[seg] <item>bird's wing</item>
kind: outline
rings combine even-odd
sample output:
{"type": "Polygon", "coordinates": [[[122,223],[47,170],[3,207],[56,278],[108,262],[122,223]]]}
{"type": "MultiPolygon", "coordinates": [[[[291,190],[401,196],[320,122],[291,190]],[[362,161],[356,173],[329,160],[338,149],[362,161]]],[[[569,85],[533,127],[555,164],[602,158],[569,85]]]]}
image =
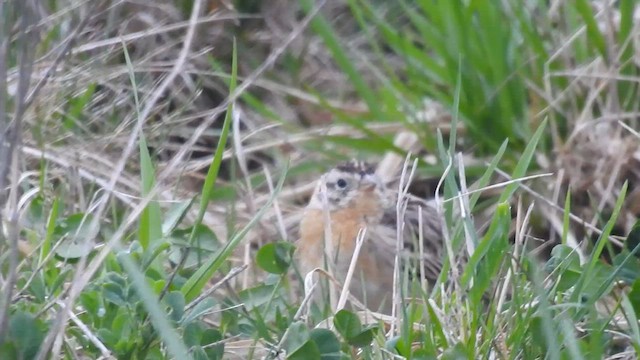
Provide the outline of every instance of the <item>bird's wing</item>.
{"type": "MultiPolygon", "coordinates": [[[[439,275],[442,267],[443,246],[442,223],[436,209],[432,204],[420,201],[410,200],[403,217],[404,229],[402,233],[402,251],[401,256],[405,263],[416,267],[419,271],[422,267],[421,260],[424,264],[425,276],[430,282],[435,282],[439,275]],[[423,255],[420,259],[420,222],[422,222],[422,245],[423,255]],[[422,208],[421,213],[418,208],[422,208]]],[[[397,235],[396,230],[399,223],[396,208],[386,210],[379,226],[372,234],[375,238],[373,242],[384,248],[379,250],[388,254],[395,254],[397,246],[397,235]]]]}

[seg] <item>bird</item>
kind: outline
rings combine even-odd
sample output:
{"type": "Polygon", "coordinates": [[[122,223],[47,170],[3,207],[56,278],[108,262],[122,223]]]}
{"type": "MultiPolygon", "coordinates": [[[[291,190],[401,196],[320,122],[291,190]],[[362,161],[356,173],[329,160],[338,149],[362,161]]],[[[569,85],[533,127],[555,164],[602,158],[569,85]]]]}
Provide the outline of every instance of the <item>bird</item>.
{"type": "Polygon", "coordinates": [[[357,259],[349,289],[350,293],[372,310],[389,313],[392,303],[395,255],[397,251],[397,225],[403,226],[401,254],[402,266],[406,266],[411,260],[418,260],[418,230],[422,229],[424,275],[431,283],[436,281],[442,265],[442,231],[440,218],[434,206],[420,199],[407,199],[407,206],[402,219],[398,221],[396,207],[398,196],[375,172],[375,167],[367,162],[352,160],[336,166],[320,177],[300,221],[299,236],[294,257],[300,273],[304,276],[315,269],[328,267],[339,282],[344,283],[356,246],[356,241],[360,230],[366,228],[366,235],[357,259]],[[326,236],[325,229],[330,229],[330,236],[326,236]],[[325,246],[325,241],[330,241],[330,246],[325,246]],[[422,227],[418,225],[422,215],[422,227]]]}

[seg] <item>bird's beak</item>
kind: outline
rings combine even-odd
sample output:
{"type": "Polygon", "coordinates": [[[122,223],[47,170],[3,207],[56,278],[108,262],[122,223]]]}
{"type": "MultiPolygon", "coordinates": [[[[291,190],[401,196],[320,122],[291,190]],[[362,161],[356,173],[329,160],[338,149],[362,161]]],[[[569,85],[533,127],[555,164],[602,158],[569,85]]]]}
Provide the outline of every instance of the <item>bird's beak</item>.
{"type": "Polygon", "coordinates": [[[375,178],[369,175],[365,175],[361,180],[360,187],[365,191],[370,192],[374,190],[378,184],[378,183],[375,178]]]}

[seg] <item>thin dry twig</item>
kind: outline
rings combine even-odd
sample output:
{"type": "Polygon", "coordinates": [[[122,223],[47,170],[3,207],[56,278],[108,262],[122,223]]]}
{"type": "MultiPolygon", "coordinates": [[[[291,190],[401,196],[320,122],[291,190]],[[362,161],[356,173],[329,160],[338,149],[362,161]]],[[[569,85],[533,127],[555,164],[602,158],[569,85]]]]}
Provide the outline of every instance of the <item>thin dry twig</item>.
{"type": "MultiPolygon", "coordinates": [[[[282,240],[287,241],[288,239],[285,222],[280,207],[278,197],[273,200],[273,205],[277,223],[278,227],[279,235],[281,236],[282,240]]],[[[275,193],[275,188],[273,182],[270,171],[269,172],[268,167],[264,166],[263,170],[267,184],[268,184],[269,192],[271,194],[275,193]]]]}
{"type": "MultiPolygon", "coordinates": [[[[9,272],[6,281],[3,285],[2,298],[0,298],[0,343],[3,342],[8,322],[8,311],[17,278],[17,272],[19,253],[18,245],[19,227],[19,214],[17,206],[20,153],[17,149],[21,147],[21,139],[23,119],[26,108],[26,95],[29,87],[33,65],[34,49],[32,45],[36,38],[35,29],[29,29],[35,22],[35,13],[32,9],[34,5],[21,1],[16,3],[15,10],[18,15],[18,26],[19,32],[17,44],[19,49],[18,89],[15,99],[16,104],[15,113],[12,123],[3,122],[3,131],[0,135],[0,210],[4,208],[7,190],[9,172],[11,172],[11,188],[9,192],[9,213],[8,230],[9,256],[9,272]]],[[[1,41],[6,41],[0,57],[4,57],[6,62],[8,39],[2,37],[1,41]]],[[[4,102],[6,98],[0,98],[0,102],[4,102]]],[[[6,78],[4,89],[6,94],[6,78]]],[[[0,231],[3,225],[0,221],[0,231]]],[[[5,108],[4,116],[7,121],[5,108]]],[[[4,74],[6,76],[6,68],[4,74]]]]}
{"type": "MultiPolygon", "coordinates": [[[[95,334],[71,311],[69,311],[69,317],[76,325],[81,331],[84,335],[95,347],[99,349],[101,353],[103,358],[108,359],[115,359],[111,353],[95,334]]],[[[66,310],[64,303],[58,301],[57,303],[63,310],[66,310]]]]}
{"type": "MultiPolygon", "coordinates": [[[[245,203],[250,214],[255,214],[257,208],[255,204],[255,193],[251,182],[247,159],[242,142],[241,128],[241,124],[240,120],[242,116],[241,108],[236,105],[231,109],[232,113],[231,117],[232,121],[231,127],[233,134],[232,138],[233,144],[233,149],[236,156],[238,166],[245,183],[247,193],[244,197],[245,203]]],[[[244,263],[247,267],[251,267],[251,243],[246,241],[243,251],[243,259],[244,263]]],[[[242,287],[247,289],[249,282],[249,271],[244,274],[242,281],[242,287]]]]}
{"type": "Polygon", "coordinates": [[[248,266],[245,264],[242,265],[237,267],[232,268],[227,275],[226,275],[219,281],[213,285],[203,293],[191,302],[185,306],[185,312],[191,309],[208,297],[219,288],[231,279],[247,269],[248,266]]]}
{"type": "MultiPolygon", "coordinates": [[[[123,43],[127,43],[149,37],[161,35],[170,32],[184,29],[188,29],[193,26],[193,22],[190,20],[166,25],[127,34],[113,38],[105,39],[77,46],[72,50],[72,54],[76,55],[82,53],[96,50],[100,48],[115,46],[123,43]]],[[[257,16],[233,14],[233,15],[216,13],[209,16],[203,17],[197,19],[195,25],[203,25],[211,22],[242,19],[255,19],[257,16]]]]}
{"type": "Polygon", "coordinates": [[[63,45],[58,55],[44,72],[44,76],[34,85],[26,100],[25,107],[29,107],[38,95],[41,90],[58,67],[67,56],[82,30],[86,27],[90,20],[97,16],[93,11],[99,2],[92,2],[93,6],[89,9],[88,14],[93,14],[92,16],[87,16],[82,20],[65,40],[64,39],[63,45]]]}
{"type": "Polygon", "coordinates": [[[475,251],[476,244],[474,242],[474,236],[472,235],[475,231],[473,225],[466,221],[471,212],[469,201],[468,189],[466,180],[465,169],[462,153],[458,153],[457,157],[460,188],[458,195],[459,200],[460,216],[462,220],[465,234],[465,242],[469,259],[475,251]]]}
{"type": "Polygon", "coordinates": [[[394,269],[392,297],[393,301],[392,312],[391,316],[397,320],[391,323],[389,334],[394,335],[396,326],[400,327],[400,317],[398,316],[401,312],[402,306],[402,299],[400,286],[401,280],[401,261],[400,257],[404,250],[404,222],[407,205],[407,196],[418,162],[417,157],[413,162],[408,175],[407,173],[408,165],[412,155],[409,151],[406,156],[400,179],[398,186],[398,192],[396,206],[396,246],[394,260],[394,269]]]}
{"type": "Polygon", "coordinates": [[[359,229],[354,250],[350,264],[346,275],[342,289],[336,308],[336,312],[340,310],[344,309],[347,300],[349,295],[349,288],[352,278],[362,246],[365,240],[366,232],[366,228],[359,229]]]}
{"type": "MultiPolygon", "coordinates": [[[[7,27],[9,22],[0,24],[0,99],[3,99],[0,102],[0,240],[2,240],[3,233],[1,225],[2,223],[2,210],[4,206],[4,201],[6,182],[6,170],[3,164],[8,164],[8,144],[5,139],[8,136],[9,122],[6,109],[6,101],[3,100],[7,98],[7,75],[6,62],[8,53],[9,37],[5,35],[5,27],[7,27]]],[[[5,2],[0,0],[0,18],[5,19],[9,17],[5,14],[5,2]]]]}
{"type": "MultiPolygon", "coordinates": [[[[529,187],[523,184],[520,184],[520,187],[528,193],[540,200],[553,209],[563,214],[566,210],[559,206],[529,187]]],[[[580,225],[591,230],[599,235],[603,234],[602,230],[582,219],[573,213],[569,212],[569,216],[571,220],[580,225]]],[[[609,235],[609,240],[617,246],[623,247],[621,246],[625,245],[620,240],[613,237],[609,235]]],[[[500,175],[505,178],[510,179],[510,176],[505,172],[497,168],[496,167],[496,172],[500,175]]]]}
{"type": "MultiPolygon", "coordinates": [[[[332,229],[331,218],[328,201],[326,181],[324,174],[319,182],[320,195],[322,200],[323,220],[324,229],[323,236],[323,251],[324,267],[330,274],[334,275],[334,268],[333,259],[335,259],[335,254],[332,229]]],[[[329,300],[331,305],[331,309],[335,312],[337,307],[337,296],[335,287],[329,285],[329,300]]]]}

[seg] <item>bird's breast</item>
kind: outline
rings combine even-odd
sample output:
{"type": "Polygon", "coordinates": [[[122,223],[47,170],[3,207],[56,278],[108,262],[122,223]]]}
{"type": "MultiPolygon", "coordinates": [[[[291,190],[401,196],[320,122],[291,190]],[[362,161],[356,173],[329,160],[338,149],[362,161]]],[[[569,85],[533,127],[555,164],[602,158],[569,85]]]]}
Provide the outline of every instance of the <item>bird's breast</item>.
{"type": "MultiPolygon", "coordinates": [[[[348,267],[354,252],[358,234],[360,230],[370,225],[371,216],[366,216],[352,208],[334,211],[329,213],[331,236],[326,239],[330,239],[333,252],[331,262],[338,268],[348,267]]],[[[325,235],[325,221],[326,215],[323,210],[315,209],[307,209],[300,225],[300,239],[298,245],[298,258],[301,264],[301,268],[311,270],[316,267],[321,267],[324,263],[325,245],[324,247],[325,235]]]]}

